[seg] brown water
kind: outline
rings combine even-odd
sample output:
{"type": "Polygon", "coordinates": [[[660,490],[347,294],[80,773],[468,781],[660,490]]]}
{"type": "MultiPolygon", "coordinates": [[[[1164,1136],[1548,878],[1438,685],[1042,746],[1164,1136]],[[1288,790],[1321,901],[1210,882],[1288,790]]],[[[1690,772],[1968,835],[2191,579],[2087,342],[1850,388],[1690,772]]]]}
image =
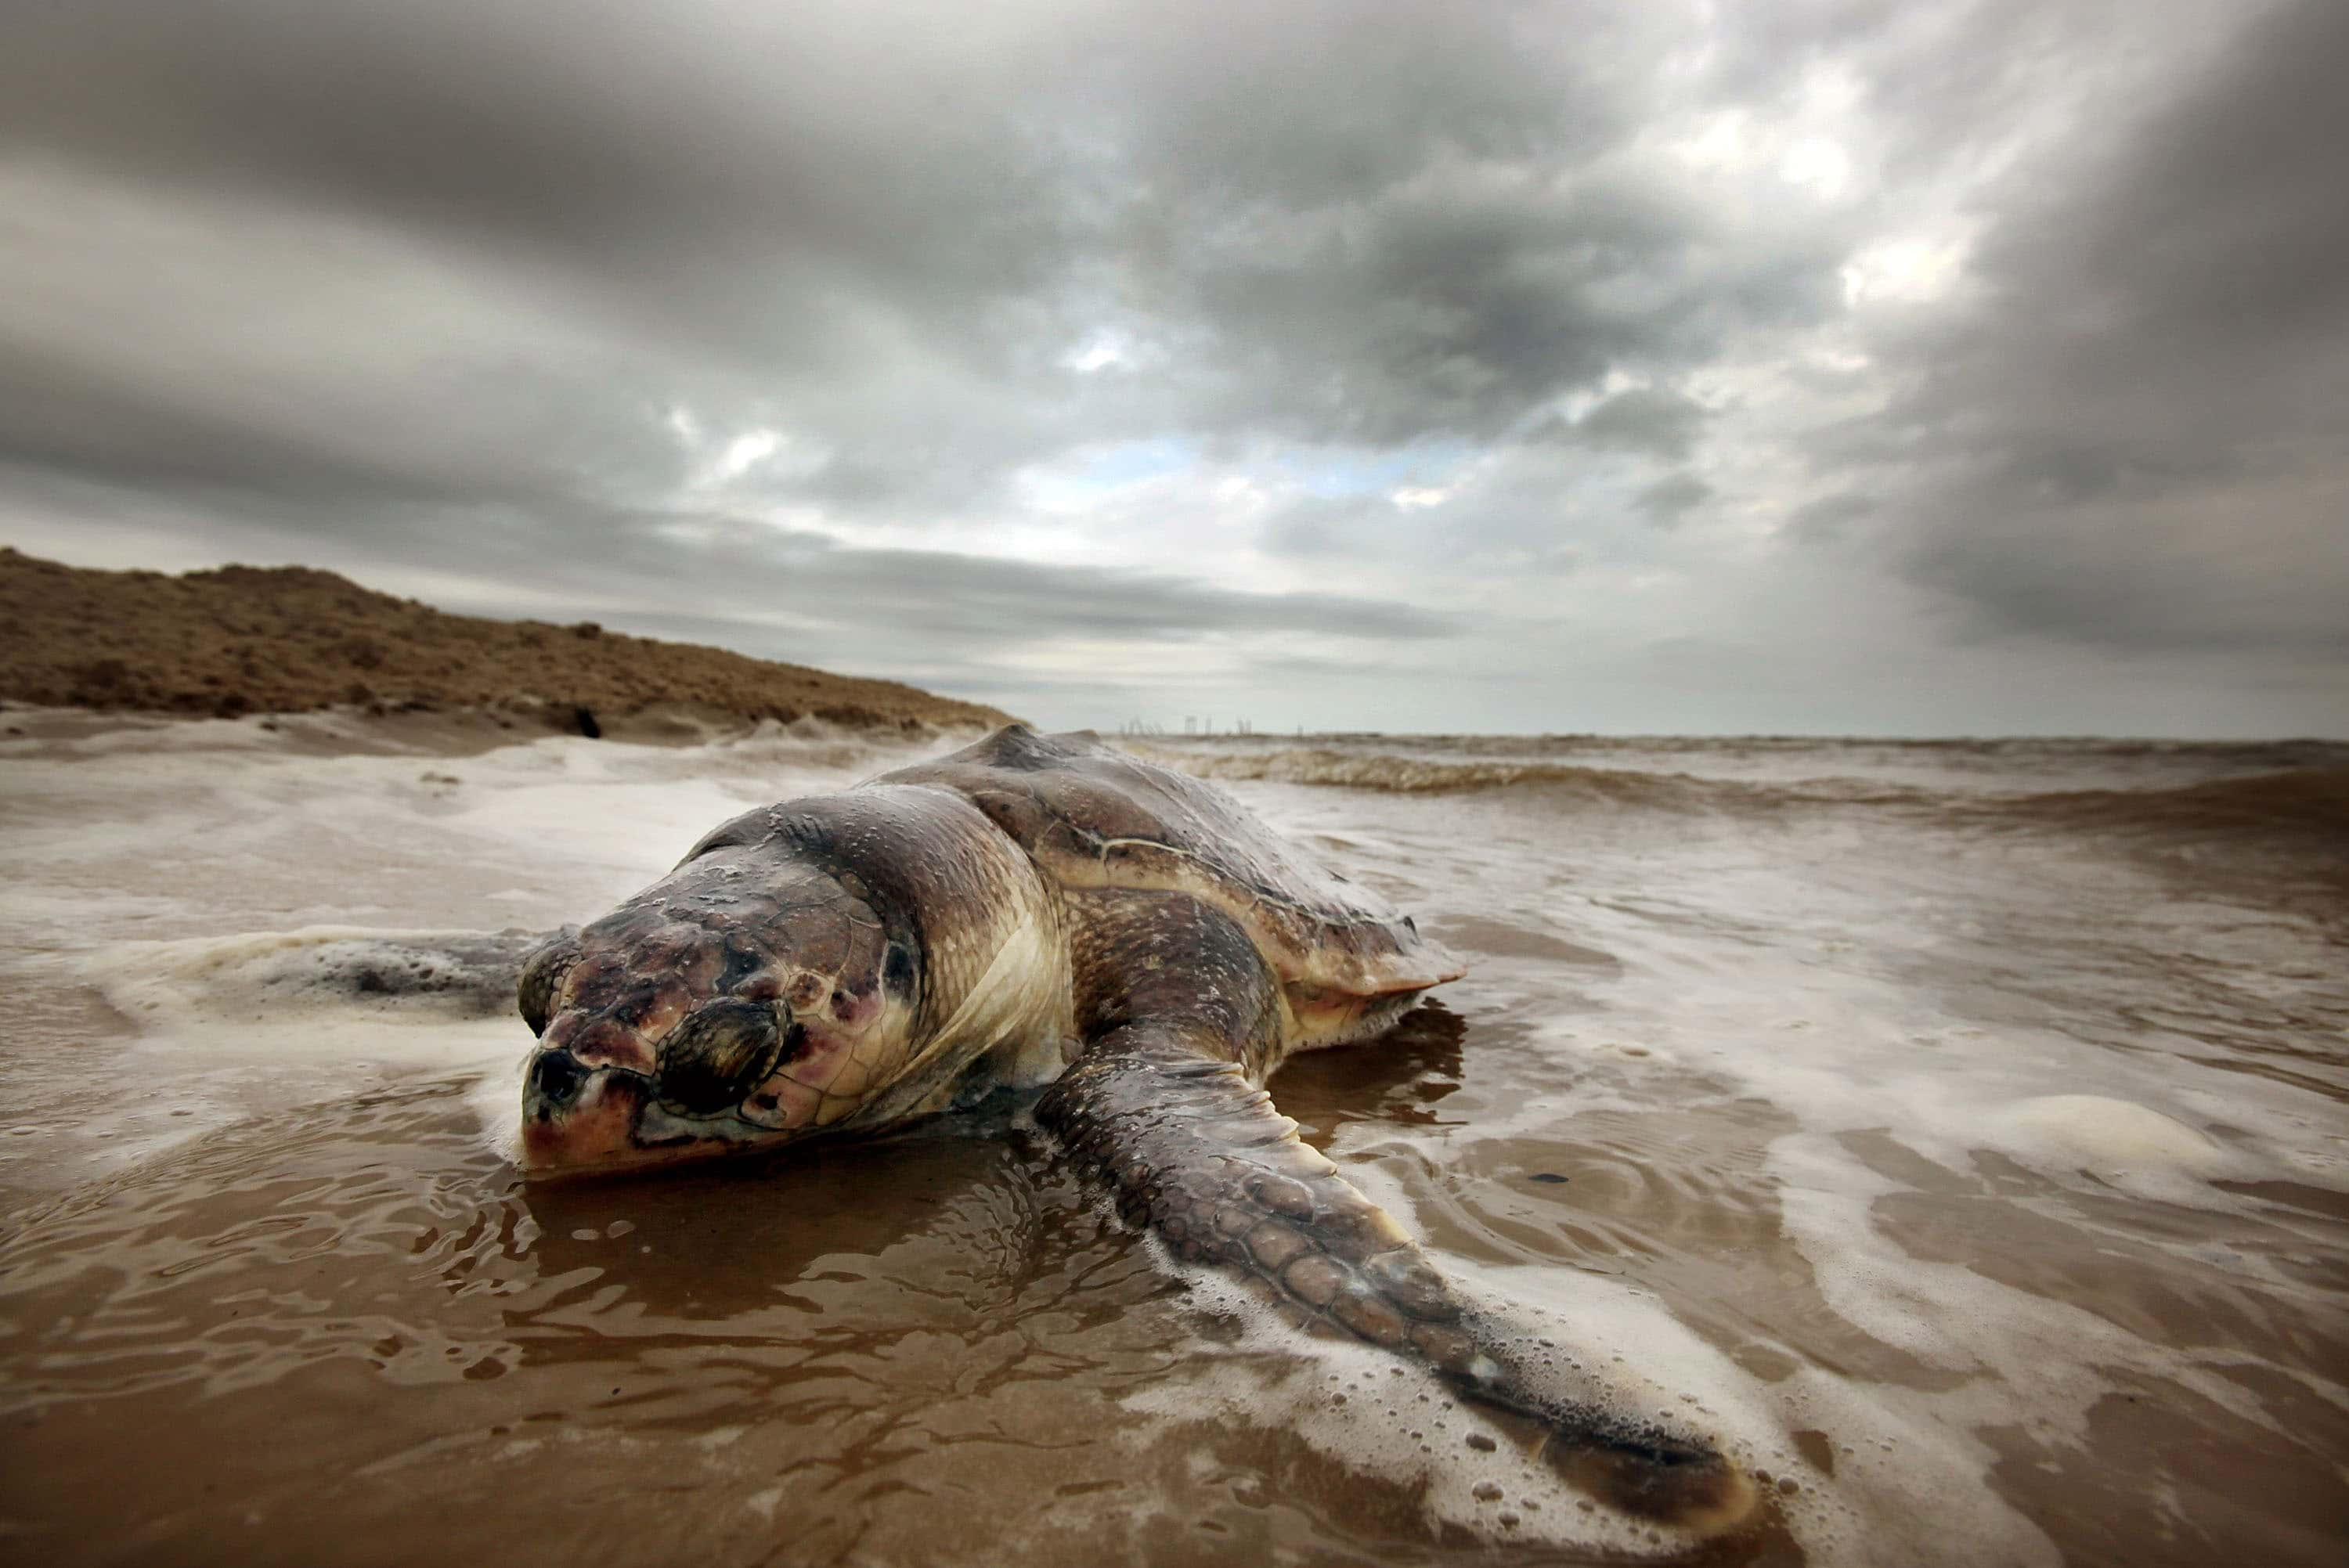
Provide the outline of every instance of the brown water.
{"type": "MultiPolygon", "coordinates": [[[[313,983],[368,932],[541,926],[598,913],[741,805],[844,783],[906,755],[807,735],[667,750],[557,739],[452,759],[373,737],[243,724],[0,742],[0,974],[14,1025],[0,1046],[0,1536],[13,1560],[109,1563],[1148,1562],[1568,1562],[1677,1550],[1604,1518],[1435,1388],[1369,1352],[1301,1343],[1165,1269],[1012,1116],[718,1173],[525,1189],[502,1153],[526,1032],[460,962],[441,995],[353,1001],[313,983]]],[[[1299,1059],[1274,1082],[1279,1105],[1455,1271],[1519,1304],[1641,1398],[1667,1389],[1785,1491],[1775,1520],[1709,1562],[2337,1563],[2349,1522],[2349,748],[1318,739],[1151,743],[1212,776],[1347,873],[1392,892],[1475,965],[1389,1042],[1299,1059]]]]}

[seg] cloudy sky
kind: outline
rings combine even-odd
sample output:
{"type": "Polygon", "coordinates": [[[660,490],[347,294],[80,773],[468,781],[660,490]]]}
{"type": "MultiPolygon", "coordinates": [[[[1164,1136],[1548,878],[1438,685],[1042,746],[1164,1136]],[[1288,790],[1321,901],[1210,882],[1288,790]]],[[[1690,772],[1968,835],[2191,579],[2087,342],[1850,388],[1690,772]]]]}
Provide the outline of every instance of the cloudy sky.
{"type": "Polygon", "coordinates": [[[1110,0],[961,6],[799,0],[76,0],[0,8],[0,540],[87,565],[310,562],[457,611],[602,623],[905,680],[1064,725],[1250,718],[1261,728],[2349,734],[2349,6],[2333,0],[1625,0],[1562,4],[1110,0]]]}

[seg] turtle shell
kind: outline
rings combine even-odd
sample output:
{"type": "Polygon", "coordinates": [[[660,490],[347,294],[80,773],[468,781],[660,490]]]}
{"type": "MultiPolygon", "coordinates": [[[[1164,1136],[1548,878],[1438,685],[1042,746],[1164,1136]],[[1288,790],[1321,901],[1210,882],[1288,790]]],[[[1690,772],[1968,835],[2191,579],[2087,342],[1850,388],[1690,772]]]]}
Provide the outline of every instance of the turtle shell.
{"type": "Polygon", "coordinates": [[[1227,913],[1247,932],[1294,1001],[1388,996],[1422,990],[1462,975],[1463,966],[1381,895],[1321,868],[1213,785],[1106,746],[1092,731],[1046,736],[1015,724],[944,758],[895,772],[874,782],[945,787],[967,798],[1025,850],[1043,875],[1065,888],[1184,892],[1227,913]]]}

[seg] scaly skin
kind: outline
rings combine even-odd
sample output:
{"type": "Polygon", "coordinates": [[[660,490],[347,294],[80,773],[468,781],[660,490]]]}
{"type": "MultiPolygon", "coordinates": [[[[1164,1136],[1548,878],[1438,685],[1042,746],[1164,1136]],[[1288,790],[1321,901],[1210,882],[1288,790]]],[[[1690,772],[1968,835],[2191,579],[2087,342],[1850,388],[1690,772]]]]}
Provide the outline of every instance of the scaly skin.
{"type": "Polygon", "coordinates": [[[1256,1280],[1295,1315],[1427,1365],[1466,1398],[1531,1417],[1549,1431],[1548,1451],[1573,1478],[1628,1512],[1704,1532],[1730,1527],[1750,1513],[1757,1501],[1751,1481],[1702,1440],[1545,1392],[1508,1334],[1452,1285],[1395,1221],[1346,1181],[1330,1161],[1300,1141],[1258,1082],[1280,1056],[1282,994],[1248,938],[1220,913],[1180,893],[1123,892],[1071,898],[1078,1021],[1091,1041],[1084,1054],[1044,1093],[1037,1119],[1114,1189],[1126,1217],[1152,1226],[1182,1258],[1231,1266],[1256,1280]]]}

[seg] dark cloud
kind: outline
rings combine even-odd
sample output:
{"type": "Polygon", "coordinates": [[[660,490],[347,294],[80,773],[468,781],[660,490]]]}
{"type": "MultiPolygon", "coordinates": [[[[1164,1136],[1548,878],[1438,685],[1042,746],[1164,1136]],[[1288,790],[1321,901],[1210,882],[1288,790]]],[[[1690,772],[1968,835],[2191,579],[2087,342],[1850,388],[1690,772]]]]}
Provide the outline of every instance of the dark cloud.
{"type": "Polygon", "coordinates": [[[1840,539],[1851,529],[1877,513],[1879,504],[1871,497],[1848,491],[1817,499],[1795,509],[1787,517],[1785,527],[1790,536],[1804,542],[1824,542],[1840,539]]]}
{"type": "MultiPolygon", "coordinates": [[[[1753,315],[1817,313],[1831,294],[1835,241],[1817,232],[1732,231],[1666,168],[1626,154],[1641,124],[1637,83],[1666,41],[1615,7],[1567,5],[1510,15],[1420,5],[1148,7],[935,23],[883,7],[585,7],[557,27],[513,8],[423,3],[388,12],[236,1],[93,4],[15,10],[0,60],[0,109],[14,145],[176,202],[272,201],[332,224],[415,237],[455,269],[556,283],[578,333],[552,375],[622,374],[650,407],[731,376],[720,406],[804,430],[831,458],[783,489],[843,506],[941,510],[1075,442],[1178,429],[1391,444],[1444,432],[1488,435],[1623,361],[1687,363],[1753,315]],[[1149,377],[1074,377],[1064,349],[1109,321],[1157,351],[1149,377]]],[[[480,377],[463,400],[494,423],[542,400],[532,377],[480,377]]],[[[183,346],[158,340],[144,362],[118,355],[109,378],[166,377],[183,346]]],[[[370,425],[430,444],[429,414],[391,398],[370,425]]],[[[169,412],[172,387],[119,386],[129,422],[169,412]]],[[[289,393],[335,381],[331,363],[267,366],[289,393]]],[[[252,412],[246,429],[256,452],[304,439],[252,412]]],[[[457,342],[452,363],[494,370],[498,345],[457,342]]],[[[121,236],[58,232],[58,249],[99,250],[121,236]]],[[[528,434],[494,445],[525,467],[528,434]]],[[[633,454],[652,483],[664,454],[633,454]]]]}
{"type": "Polygon", "coordinates": [[[2107,138],[2074,179],[2032,193],[1986,235],[1979,250],[1982,304],[1898,350],[1913,388],[1863,434],[1909,488],[1905,508],[1923,530],[1899,544],[1916,574],[1961,596],[1989,625],[2137,646],[2349,645],[2349,201],[2343,199],[2339,148],[2349,145],[2349,8],[2320,1],[2280,7],[2254,25],[2192,90],[2107,138]]]}
{"type": "MultiPolygon", "coordinates": [[[[1330,195],[1328,206],[1284,215],[1288,234],[1238,247],[1185,245],[1165,311],[1207,324],[1224,353],[1225,385],[1208,387],[1204,406],[1225,419],[1302,438],[1392,445],[1439,434],[1492,438],[1560,394],[1595,384],[1619,364],[1675,365],[1702,361],[1732,327],[1758,320],[1797,318],[1828,310],[1838,248],[1824,234],[1732,235],[1676,188],[1670,170],[1593,168],[1578,180],[1529,170],[1495,172],[1436,166],[1425,184],[1330,195]]],[[[1224,227],[1213,211],[1182,215],[1185,232],[1213,235],[1224,227]]]]}
{"type": "Polygon", "coordinates": [[[847,278],[909,310],[926,298],[975,304],[1034,284],[1050,263],[1050,158],[1005,106],[1052,71],[1046,37],[988,36],[983,21],[918,29],[905,15],[814,5],[774,12],[688,4],[657,9],[589,0],[555,19],[528,8],[420,0],[392,12],[236,0],[160,5],[143,0],[93,0],[87,5],[12,7],[0,83],[13,139],[171,188],[265,192],[318,209],[376,216],[472,245],[542,254],[570,269],[644,285],[630,303],[640,308],[722,306],[729,336],[756,330],[764,346],[815,363],[841,348],[837,316],[798,309],[811,293],[847,278]],[[745,291],[764,284],[779,308],[760,310],[745,291]]]}
{"type": "Polygon", "coordinates": [[[1713,487],[1691,473],[1681,472],[1669,475],[1642,488],[1632,501],[1635,509],[1651,522],[1660,527],[1671,527],[1714,493],[1713,487]]]}
{"type": "Polygon", "coordinates": [[[225,487],[331,503],[345,499],[404,498],[458,505],[490,500],[522,501],[589,490],[675,485],[688,478],[680,452],[661,427],[662,408],[621,384],[502,365],[446,366],[392,388],[306,388],[291,377],[272,386],[243,381],[202,360],[181,360],[137,373],[48,349],[0,343],[0,459],[166,490],[225,487]]]}
{"type": "Polygon", "coordinates": [[[1533,438],[1606,451],[1627,452],[1670,459],[1685,459],[1702,430],[1709,411],[1682,393],[1664,388],[1635,387],[1612,395],[1591,407],[1578,420],[1553,419],[1537,428],[1533,438]]]}

